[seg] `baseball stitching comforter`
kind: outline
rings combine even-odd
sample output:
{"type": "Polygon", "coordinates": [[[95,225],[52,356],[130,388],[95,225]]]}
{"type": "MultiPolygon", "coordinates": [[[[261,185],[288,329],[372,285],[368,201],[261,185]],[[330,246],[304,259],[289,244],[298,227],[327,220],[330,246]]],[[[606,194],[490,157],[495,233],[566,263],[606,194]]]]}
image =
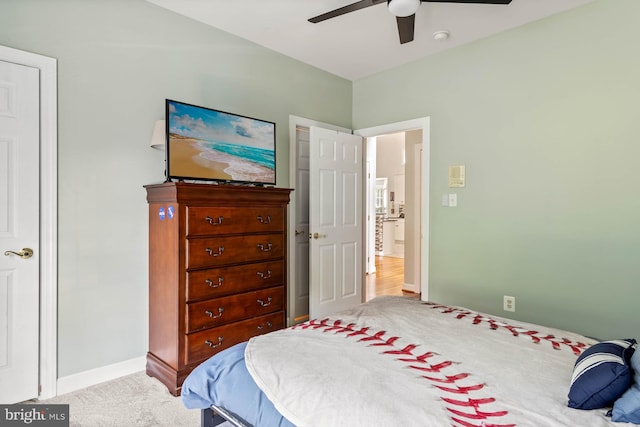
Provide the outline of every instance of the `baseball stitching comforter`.
{"type": "Polygon", "coordinates": [[[312,320],[284,330],[252,338],[246,346],[244,353],[246,368],[260,391],[286,420],[299,427],[378,426],[428,427],[433,426],[475,427],[548,426],[585,426],[594,427],[618,425],[605,415],[605,410],[578,410],[567,407],[567,396],[576,358],[596,341],[577,334],[477,313],[463,308],[446,306],[400,297],[379,297],[365,304],[321,320],[312,320]]]}

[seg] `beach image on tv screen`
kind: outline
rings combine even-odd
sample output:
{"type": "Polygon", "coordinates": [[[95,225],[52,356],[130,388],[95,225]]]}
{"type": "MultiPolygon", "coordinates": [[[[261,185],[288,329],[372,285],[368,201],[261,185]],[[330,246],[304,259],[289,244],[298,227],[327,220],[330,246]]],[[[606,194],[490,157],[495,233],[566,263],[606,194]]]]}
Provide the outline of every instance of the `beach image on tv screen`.
{"type": "Polygon", "coordinates": [[[245,182],[275,184],[275,127],[273,123],[173,101],[167,101],[168,127],[169,173],[171,177],[178,177],[213,180],[240,181],[245,182]]]}

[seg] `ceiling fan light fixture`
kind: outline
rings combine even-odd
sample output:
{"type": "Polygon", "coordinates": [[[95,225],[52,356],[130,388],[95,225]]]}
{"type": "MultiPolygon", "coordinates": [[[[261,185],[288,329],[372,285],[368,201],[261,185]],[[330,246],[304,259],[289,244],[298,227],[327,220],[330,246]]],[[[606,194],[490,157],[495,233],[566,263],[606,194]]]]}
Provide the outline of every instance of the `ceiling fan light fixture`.
{"type": "Polygon", "coordinates": [[[415,14],[420,6],[421,0],[388,0],[388,8],[390,12],[394,15],[398,17],[407,17],[415,14]]]}

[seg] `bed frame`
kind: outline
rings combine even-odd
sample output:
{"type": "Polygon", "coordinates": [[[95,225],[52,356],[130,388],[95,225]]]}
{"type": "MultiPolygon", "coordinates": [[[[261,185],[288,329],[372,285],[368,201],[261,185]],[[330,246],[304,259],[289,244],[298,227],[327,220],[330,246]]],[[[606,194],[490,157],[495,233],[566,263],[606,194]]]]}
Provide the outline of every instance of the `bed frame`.
{"type": "Polygon", "coordinates": [[[252,426],[233,413],[215,405],[213,405],[209,408],[201,409],[201,427],[214,427],[226,422],[228,422],[234,427],[252,427],[252,426]]]}

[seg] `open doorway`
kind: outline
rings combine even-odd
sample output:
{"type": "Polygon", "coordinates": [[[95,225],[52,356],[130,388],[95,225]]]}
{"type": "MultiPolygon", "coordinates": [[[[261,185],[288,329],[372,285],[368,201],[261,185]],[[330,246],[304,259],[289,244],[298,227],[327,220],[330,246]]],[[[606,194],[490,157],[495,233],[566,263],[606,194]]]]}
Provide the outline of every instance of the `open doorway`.
{"type": "MultiPolygon", "coordinates": [[[[294,324],[308,319],[309,313],[309,180],[309,127],[314,126],[350,133],[348,129],[291,115],[290,120],[290,162],[289,169],[290,185],[295,189],[289,207],[288,260],[288,324],[294,324]]],[[[428,189],[428,162],[423,160],[428,152],[429,118],[421,118],[355,131],[354,134],[364,137],[367,145],[379,136],[402,132],[412,137],[411,152],[406,152],[407,160],[411,155],[411,178],[407,179],[405,170],[405,190],[416,194],[411,205],[404,208],[405,219],[405,236],[409,235],[409,240],[405,237],[403,259],[403,288],[425,299],[427,294],[427,269],[420,266],[427,265],[428,253],[428,196],[422,194],[422,188],[428,189]],[[407,280],[406,276],[410,274],[413,278],[407,280]],[[422,172],[415,173],[415,167],[422,172]]],[[[369,271],[369,259],[375,264],[375,254],[368,249],[369,243],[373,244],[374,240],[367,238],[371,224],[375,225],[375,215],[369,215],[375,208],[370,195],[370,182],[367,178],[366,203],[362,211],[366,213],[367,231],[362,235],[362,255],[367,265],[364,270],[369,271]]],[[[366,176],[370,176],[372,164],[369,150],[367,147],[366,176]]]]}
{"type": "MultiPolygon", "coordinates": [[[[366,249],[367,253],[366,269],[369,283],[374,274],[377,281],[388,274],[394,275],[403,274],[402,290],[412,293],[424,300],[428,300],[428,252],[429,230],[429,178],[430,118],[422,118],[357,130],[353,133],[367,138],[367,215],[366,249]],[[396,220],[388,234],[393,236],[387,244],[389,252],[402,260],[403,273],[397,273],[398,266],[380,264],[376,265],[375,261],[387,260],[376,257],[376,252],[380,250],[384,253],[384,236],[380,247],[380,239],[376,239],[376,230],[380,231],[380,216],[396,220]],[[404,140],[389,147],[396,152],[392,154],[385,151],[383,144],[387,138],[404,140]],[[392,163],[392,167],[386,170],[382,168],[379,174],[377,170],[377,158],[381,158],[383,162],[392,163]],[[381,200],[382,196],[387,204],[386,209],[376,209],[376,200],[381,200]],[[385,180],[377,181],[377,178],[386,178],[387,189],[380,194],[380,186],[384,187],[385,180]],[[404,170],[400,169],[398,163],[404,163],[404,170]],[[377,271],[381,265],[386,271],[377,271]],[[377,155],[379,147],[382,155],[377,155]]],[[[384,234],[384,221],[381,229],[384,234]]]]}
{"type": "Polygon", "coordinates": [[[374,163],[367,178],[373,181],[367,186],[375,188],[371,195],[373,199],[373,212],[368,212],[367,218],[375,218],[371,225],[374,229],[372,233],[367,233],[367,248],[374,247],[369,250],[368,257],[373,256],[374,260],[368,259],[369,267],[366,278],[366,300],[383,295],[402,295],[406,293],[405,286],[405,264],[404,260],[405,234],[405,209],[407,197],[411,206],[414,197],[405,193],[405,168],[406,162],[405,131],[392,134],[379,136],[367,143],[367,149],[375,152],[369,154],[368,158],[374,163]]]}
{"type": "Polygon", "coordinates": [[[420,174],[421,168],[420,155],[415,155],[416,150],[422,147],[422,128],[408,131],[396,132],[367,138],[367,159],[369,163],[367,175],[370,201],[367,205],[368,231],[366,235],[367,259],[366,292],[367,300],[382,295],[400,295],[417,297],[420,293],[420,263],[419,234],[414,231],[419,230],[421,198],[420,174]]]}

